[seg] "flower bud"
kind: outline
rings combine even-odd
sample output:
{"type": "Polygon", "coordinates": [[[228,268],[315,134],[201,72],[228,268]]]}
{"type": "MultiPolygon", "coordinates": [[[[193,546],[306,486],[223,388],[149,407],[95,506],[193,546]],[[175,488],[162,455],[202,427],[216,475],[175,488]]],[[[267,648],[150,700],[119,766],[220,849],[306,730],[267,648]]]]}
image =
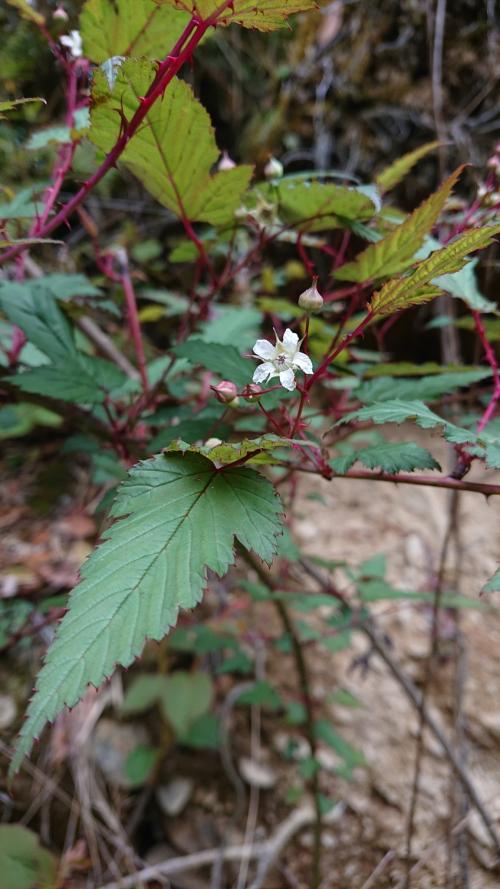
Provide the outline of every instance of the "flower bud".
{"type": "Polygon", "coordinates": [[[235,383],[227,380],[222,380],[217,386],[213,387],[216,397],[221,403],[230,404],[236,399],[238,393],[238,389],[235,383]]]}
{"type": "Polygon", "coordinates": [[[282,177],[284,171],[283,164],[279,160],[272,156],[271,156],[268,161],[264,169],[264,174],[267,179],[271,179],[278,178],[282,177]]]}
{"type": "Polygon", "coordinates": [[[246,400],[250,402],[254,402],[258,401],[262,392],[262,388],[259,384],[251,384],[247,385],[243,391],[243,395],[246,400]]]}
{"type": "Polygon", "coordinates": [[[230,170],[236,167],[236,164],[229,155],[227,151],[223,151],[222,156],[217,166],[217,171],[225,171],[230,170]]]}
{"type": "Polygon", "coordinates": [[[60,20],[64,22],[68,21],[69,17],[67,13],[63,7],[60,5],[53,11],[52,18],[56,20],[60,20]]]}
{"type": "Polygon", "coordinates": [[[219,439],[214,437],[215,438],[210,438],[205,442],[204,446],[207,448],[212,449],[222,444],[222,440],[219,439]]]}
{"type": "Polygon", "coordinates": [[[317,279],[314,277],[312,286],[300,294],[298,301],[299,306],[307,312],[312,312],[312,313],[320,311],[323,305],[324,301],[322,296],[318,290],[316,284],[317,279]]]}

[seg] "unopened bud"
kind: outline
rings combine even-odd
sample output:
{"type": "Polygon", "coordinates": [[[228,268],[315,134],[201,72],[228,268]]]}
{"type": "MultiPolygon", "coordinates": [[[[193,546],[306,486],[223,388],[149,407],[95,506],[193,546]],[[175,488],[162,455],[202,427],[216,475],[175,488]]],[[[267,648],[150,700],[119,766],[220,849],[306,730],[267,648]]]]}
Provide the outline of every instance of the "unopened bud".
{"type": "Polygon", "coordinates": [[[58,6],[54,11],[52,15],[53,19],[58,20],[64,21],[64,22],[68,21],[69,17],[65,10],[62,6],[58,6]]]}
{"type": "Polygon", "coordinates": [[[223,380],[218,385],[213,388],[217,399],[222,403],[229,404],[237,397],[238,389],[235,383],[227,380],[223,380]]]}
{"type": "Polygon", "coordinates": [[[316,284],[317,279],[315,278],[311,287],[300,294],[298,301],[299,306],[307,312],[311,312],[314,313],[320,311],[323,306],[324,301],[322,296],[318,290],[316,284]]]}
{"type": "Polygon", "coordinates": [[[236,167],[236,164],[229,155],[227,151],[224,151],[220,160],[217,166],[218,171],[225,171],[230,170],[236,167]]]}
{"type": "Polygon", "coordinates": [[[264,169],[264,174],[267,179],[279,178],[283,176],[284,169],[283,165],[279,160],[272,156],[271,156],[268,161],[264,169]]]}
{"type": "Polygon", "coordinates": [[[243,391],[243,395],[246,400],[250,402],[254,402],[258,401],[262,393],[262,388],[257,384],[248,384],[243,391]]]}
{"type": "Polygon", "coordinates": [[[222,444],[222,440],[219,439],[214,437],[215,438],[209,438],[205,443],[205,447],[207,448],[212,449],[222,444]]]}

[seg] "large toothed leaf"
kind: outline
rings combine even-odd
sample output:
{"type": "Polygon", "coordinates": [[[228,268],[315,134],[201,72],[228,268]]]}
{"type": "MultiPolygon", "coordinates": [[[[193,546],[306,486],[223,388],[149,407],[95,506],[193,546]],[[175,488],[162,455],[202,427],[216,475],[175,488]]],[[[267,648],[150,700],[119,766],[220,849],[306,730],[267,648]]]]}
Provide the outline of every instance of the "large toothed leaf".
{"type": "Polygon", "coordinates": [[[82,579],[70,596],[68,612],[61,622],[40,674],[12,766],[14,771],[47,722],[52,721],[65,705],[72,706],[80,699],[89,683],[97,686],[120,664],[127,666],[139,655],[146,639],[160,640],[176,622],[180,608],[191,608],[201,600],[207,568],[222,576],[233,561],[234,537],[269,563],[274,555],[277,535],[281,532],[281,504],[269,482],[255,471],[241,467],[219,471],[211,461],[200,455],[158,455],[137,465],[119,489],[112,513],[115,518],[122,517],[105,532],[103,540],[82,568],[82,579]]]}
{"type": "Polygon", "coordinates": [[[356,388],[356,398],[365,403],[371,403],[397,399],[402,400],[415,400],[434,401],[443,395],[450,393],[463,386],[470,386],[491,376],[491,369],[487,367],[468,369],[407,379],[399,379],[388,376],[382,376],[367,380],[356,388]]]}
{"type": "Polygon", "coordinates": [[[428,429],[442,426],[444,437],[449,441],[455,443],[462,443],[475,442],[476,437],[475,433],[448,422],[430,409],[422,401],[402,401],[395,399],[369,405],[348,413],[334,425],[339,425],[354,421],[359,422],[370,421],[378,425],[389,423],[402,423],[408,420],[413,420],[422,428],[428,429]]]}
{"type": "Polygon", "coordinates": [[[457,272],[465,266],[468,261],[468,255],[475,250],[483,249],[491,244],[495,235],[500,234],[500,225],[475,229],[464,233],[444,247],[432,253],[427,259],[420,263],[411,274],[406,277],[389,281],[372,298],[371,308],[377,314],[389,314],[412,305],[426,301],[441,292],[437,285],[441,277],[457,272]]]}
{"type": "Polygon", "coordinates": [[[440,141],[434,141],[425,144],[397,159],[378,174],[375,181],[379,189],[382,193],[386,193],[399,184],[409,173],[418,162],[428,154],[440,147],[440,141]]]}
{"type": "Polygon", "coordinates": [[[225,3],[220,0],[158,0],[156,1],[185,11],[192,15],[196,15],[205,20],[213,17],[217,10],[222,10],[216,18],[217,25],[226,25],[236,23],[244,27],[267,31],[273,30],[284,26],[288,17],[296,13],[312,9],[317,5],[315,0],[256,0],[231,0],[225,3]]]}
{"type": "Polygon", "coordinates": [[[385,238],[368,246],[351,262],[345,264],[338,269],[335,274],[338,279],[356,282],[374,280],[396,274],[409,266],[416,252],[422,245],[426,236],[434,227],[453,188],[463,168],[459,167],[443,184],[440,189],[417,208],[403,223],[399,225],[385,238]]]}
{"type": "MultiPolygon", "coordinates": [[[[212,174],[211,169],[218,158],[219,154],[209,116],[187,83],[174,78],[161,101],[156,102],[121,156],[121,161],[143,184],[157,200],[177,215],[195,221],[204,221],[214,225],[223,225],[231,220],[250,179],[252,167],[245,165],[212,174]]],[[[119,68],[111,93],[105,74],[101,71],[96,72],[93,87],[90,138],[103,152],[108,152],[115,143],[120,131],[120,122],[124,116],[130,120],[154,78],[155,68],[150,63],[130,60],[119,68]]]]}
{"type": "Polygon", "coordinates": [[[85,55],[93,62],[101,63],[112,57],[118,56],[129,57],[143,57],[151,59],[161,59],[172,49],[190,19],[186,12],[165,5],[161,6],[153,0],[88,0],[84,7],[80,16],[80,28],[85,55]]]}

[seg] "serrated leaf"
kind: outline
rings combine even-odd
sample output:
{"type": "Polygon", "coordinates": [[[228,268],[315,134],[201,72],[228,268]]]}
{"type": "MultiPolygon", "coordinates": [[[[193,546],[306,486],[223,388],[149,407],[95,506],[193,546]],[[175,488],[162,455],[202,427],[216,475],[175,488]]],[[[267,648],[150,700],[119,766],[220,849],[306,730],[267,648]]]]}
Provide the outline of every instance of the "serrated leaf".
{"type": "Polygon", "coordinates": [[[395,227],[389,235],[376,243],[370,244],[352,261],[341,266],[334,274],[337,279],[356,282],[360,282],[388,277],[402,271],[410,265],[415,253],[422,245],[426,236],[435,225],[454,186],[464,167],[459,167],[434,194],[425,201],[403,222],[395,227]]]}
{"type": "Polygon", "coordinates": [[[70,596],[68,611],[61,622],[38,679],[36,693],[30,704],[11,769],[15,771],[46,723],[53,720],[65,705],[73,706],[81,697],[89,683],[98,686],[118,664],[128,666],[140,653],[146,638],[160,640],[177,620],[179,608],[192,608],[201,599],[207,568],[222,576],[233,561],[233,538],[268,562],[272,560],[280,527],[281,504],[270,483],[256,472],[246,468],[219,470],[205,457],[190,454],[183,457],[178,455],[160,455],[137,465],[119,488],[111,516],[121,519],[104,532],[102,541],[82,568],[82,579],[70,596]]]}
{"type": "MultiPolygon", "coordinates": [[[[478,262],[477,258],[466,263],[463,268],[453,273],[442,275],[431,282],[456,298],[462,299],[471,309],[483,312],[494,312],[497,307],[496,303],[484,297],[479,288],[475,271],[478,262]]],[[[425,259],[434,251],[442,247],[441,243],[429,235],[425,240],[423,247],[416,254],[414,259],[425,259]]]]}
{"type": "Polygon", "coordinates": [[[253,362],[243,357],[234,346],[207,342],[197,336],[193,336],[172,350],[177,357],[187,358],[191,364],[200,365],[210,371],[241,386],[247,385],[251,380],[254,368],[253,362]]]}
{"type": "Polygon", "coordinates": [[[329,183],[325,184],[313,181],[306,182],[292,178],[265,185],[259,185],[255,192],[271,203],[276,203],[281,220],[303,231],[319,231],[331,228],[344,227],[352,222],[369,219],[377,212],[373,201],[367,196],[355,189],[329,183]]]}
{"type": "Polygon", "coordinates": [[[152,0],[88,0],[80,14],[80,28],[85,56],[95,63],[101,63],[115,56],[130,57],[142,57],[154,60],[163,58],[176,43],[189,20],[189,15],[184,11],[158,4],[152,0]]]}
{"type": "MultiPolygon", "coordinates": [[[[245,165],[212,174],[211,170],[219,155],[212,126],[208,115],[188,84],[178,79],[174,79],[160,102],[154,104],[143,123],[122,154],[120,160],[158,201],[180,217],[220,225],[230,222],[252,175],[252,167],[245,165]]],[[[97,71],[93,82],[90,138],[103,152],[108,152],[118,139],[123,114],[128,120],[132,117],[155,76],[155,68],[151,63],[129,60],[122,64],[111,93],[103,71],[97,71]]]]}
{"type": "Polygon", "coordinates": [[[128,378],[115,364],[102,358],[89,356],[75,352],[49,365],[44,365],[33,370],[25,371],[9,377],[9,382],[17,386],[23,391],[48,396],[57,399],[88,404],[102,403],[110,393],[124,385],[128,378]]]}
{"type": "Polygon", "coordinates": [[[410,472],[419,469],[440,469],[441,467],[429,451],[412,442],[385,442],[355,451],[350,454],[332,461],[330,465],[337,472],[347,472],[357,460],[369,469],[378,469],[383,472],[394,473],[405,471],[410,472]],[[337,468],[339,460],[343,460],[342,470],[337,468]]]}
{"type": "Polygon", "coordinates": [[[220,14],[216,18],[217,25],[227,25],[235,23],[247,28],[257,29],[263,31],[270,31],[284,26],[288,17],[299,12],[315,8],[316,4],[315,0],[260,0],[256,2],[249,0],[233,0],[224,4],[217,0],[158,0],[158,2],[186,11],[191,15],[198,15],[203,21],[211,17],[221,8],[220,14]]]}
{"type": "Polygon", "coordinates": [[[376,176],[376,184],[382,193],[386,193],[399,184],[422,158],[439,147],[441,143],[438,141],[433,141],[423,145],[416,149],[404,155],[393,162],[380,173],[376,176]]]}
{"type": "Polygon", "coordinates": [[[174,441],[166,448],[166,452],[173,452],[180,451],[184,453],[188,452],[201,454],[208,457],[216,464],[223,465],[232,463],[256,452],[255,457],[249,459],[247,463],[261,462],[259,458],[262,454],[258,452],[270,452],[284,447],[288,447],[296,443],[302,446],[308,442],[296,442],[272,434],[268,434],[254,439],[245,439],[239,442],[223,442],[214,446],[202,446],[188,445],[184,442],[178,440],[174,441]]]}
{"type": "Polygon", "coordinates": [[[489,367],[451,372],[419,377],[415,379],[397,379],[387,376],[376,377],[366,381],[356,388],[356,398],[365,403],[379,402],[387,400],[411,400],[434,401],[443,395],[448,394],[463,386],[469,386],[491,376],[491,371],[489,367]]]}
{"type": "Polygon", "coordinates": [[[340,425],[348,422],[357,421],[362,422],[370,420],[378,425],[388,423],[401,423],[407,420],[413,420],[422,428],[430,429],[439,426],[443,428],[444,437],[449,441],[455,443],[476,442],[476,434],[450,423],[435,413],[422,402],[418,401],[408,401],[390,400],[369,405],[344,415],[345,416],[334,425],[340,425]]]}
{"type": "Polygon", "coordinates": [[[42,286],[9,282],[0,288],[0,306],[11,322],[21,328],[31,342],[52,360],[64,360],[69,355],[75,353],[75,347],[70,324],[57,305],[50,292],[42,286]]]}
{"type": "Polygon", "coordinates": [[[434,252],[425,260],[419,263],[411,274],[406,277],[389,281],[372,297],[371,308],[374,313],[381,315],[389,314],[412,305],[426,301],[442,291],[434,286],[441,276],[459,271],[468,261],[467,257],[472,251],[483,249],[491,244],[495,235],[500,233],[500,225],[478,228],[464,233],[442,248],[434,252]]]}

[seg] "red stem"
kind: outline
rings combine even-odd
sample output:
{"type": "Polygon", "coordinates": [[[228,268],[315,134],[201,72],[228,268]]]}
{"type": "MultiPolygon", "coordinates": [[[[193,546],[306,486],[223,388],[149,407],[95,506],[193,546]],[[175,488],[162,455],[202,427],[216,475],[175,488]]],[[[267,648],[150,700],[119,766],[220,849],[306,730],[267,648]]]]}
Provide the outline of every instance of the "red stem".
{"type": "MultiPolygon", "coordinates": [[[[171,81],[184,64],[190,60],[195,49],[209,28],[216,23],[222,12],[231,5],[232,0],[226,1],[205,20],[200,20],[197,16],[193,16],[171,52],[159,65],[156,76],[131,119],[124,127],[117,141],[101,165],[60,211],[40,229],[39,236],[45,237],[66,221],[71,214],[111,168],[115,165],[120,156],[157,99],[162,96],[171,81]]],[[[20,254],[24,250],[26,245],[16,245],[5,252],[0,258],[0,265],[20,254]]]]}
{"type": "Polygon", "coordinates": [[[147,373],[147,368],[142,333],[139,319],[135,292],[129,268],[127,255],[125,249],[120,249],[117,254],[120,269],[119,278],[124,291],[127,309],[127,318],[136,354],[137,362],[142,384],[144,394],[149,393],[149,385],[147,373]]]}

